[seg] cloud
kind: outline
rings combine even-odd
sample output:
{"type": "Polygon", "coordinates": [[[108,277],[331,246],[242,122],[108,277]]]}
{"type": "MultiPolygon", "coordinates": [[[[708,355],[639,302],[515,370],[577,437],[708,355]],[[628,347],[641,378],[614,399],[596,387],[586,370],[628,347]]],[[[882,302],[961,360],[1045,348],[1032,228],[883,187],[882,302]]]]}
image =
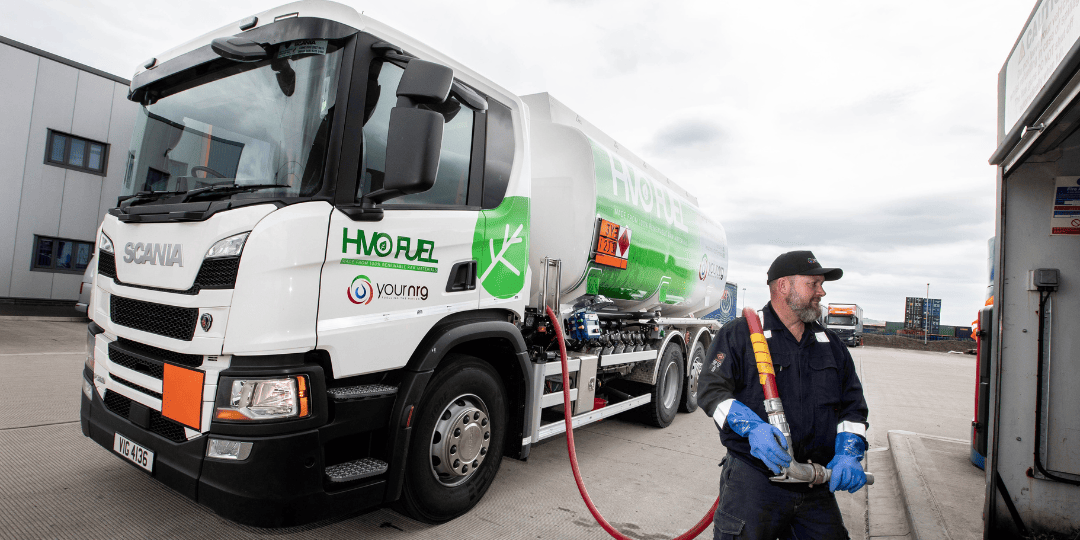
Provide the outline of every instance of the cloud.
{"type": "Polygon", "coordinates": [[[657,154],[692,151],[707,152],[714,152],[722,150],[723,144],[728,137],[718,121],[709,117],[695,118],[670,124],[660,129],[648,146],[647,150],[657,154]]]}
{"type": "Polygon", "coordinates": [[[984,240],[979,234],[994,223],[986,199],[963,194],[884,201],[878,204],[846,208],[831,208],[826,211],[816,211],[812,208],[781,207],[724,221],[730,243],[794,246],[824,243],[854,249],[877,251],[889,250],[898,246],[924,246],[970,240],[984,240]]]}
{"type": "MultiPolygon", "coordinates": [[[[868,317],[896,320],[906,296],[942,292],[944,320],[966,324],[981,301],[985,283],[986,239],[993,234],[994,169],[986,161],[996,146],[997,74],[1030,11],[1031,2],[992,0],[809,3],[792,0],[749,2],[614,0],[539,0],[532,2],[465,0],[455,3],[419,0],[373,4],[344,0],[350,6],[446,54],[518,95],[547,91],[698,198],[703,211],[726,227],[730,245],[732,277],[763,303],[764,271],[781,250],[809,247],[823,260],[846,269],[845,279],[830,285],[830,299],[866,303],[868,317]]],[[[1,35],[127,78],[139,62],[197,36],[280,2],[193,0],[181,2],[119,0],[15,2],[0,20],[1,35]]]]}

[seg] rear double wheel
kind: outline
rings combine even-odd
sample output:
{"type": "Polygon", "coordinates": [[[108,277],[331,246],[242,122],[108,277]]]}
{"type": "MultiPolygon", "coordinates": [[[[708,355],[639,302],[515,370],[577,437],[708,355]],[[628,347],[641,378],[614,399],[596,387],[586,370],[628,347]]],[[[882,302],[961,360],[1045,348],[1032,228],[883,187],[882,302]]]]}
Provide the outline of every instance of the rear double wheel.
{"type": "Polygon", "coordinates": [[[673,342],[666,346],[658,363],[656,383],[651,390],[652,397],[651,402],[643,407],[643,421],[647,424],[663,428],[669,426],[678,411],[683,394],[684,372],[685,358],[681,348],[673,342]]]}
{"type": "Polygon", "coordinates": [[[682,403],[680,407],[680,411],[691,413],[698,409],[698,381],[704,364],[705,350],[701,347],[696,347],[689,363],[689,372],[686,378],[686,384],[683,393],[682,403]]]}
{"type": "Polygon", "coordinates": [[[457,356],[446,359],[447,364],[429,382],[427,391],[418,408],[418,420],[411,438],[401,505],[408,514],[418,520],[430,523],[445,522],[464,514],[479,502],[490,486],[500,466],[503,450],[507,412],[505,389],[497,373],[486,363],[473,357],[457,356]]]}

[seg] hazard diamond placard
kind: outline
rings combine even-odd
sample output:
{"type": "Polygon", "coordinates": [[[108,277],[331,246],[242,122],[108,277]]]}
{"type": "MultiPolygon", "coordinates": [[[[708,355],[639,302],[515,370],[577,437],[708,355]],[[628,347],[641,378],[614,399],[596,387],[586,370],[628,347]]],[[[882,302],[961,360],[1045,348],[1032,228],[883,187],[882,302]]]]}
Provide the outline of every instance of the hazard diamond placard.
{"type": "Polygon", "coordinates": [[[623,269],[627,268],[627,262],[631,241],[631,230],[602,218],[598,218],[598,233],[594,259],[597,264],[623,269]]]}

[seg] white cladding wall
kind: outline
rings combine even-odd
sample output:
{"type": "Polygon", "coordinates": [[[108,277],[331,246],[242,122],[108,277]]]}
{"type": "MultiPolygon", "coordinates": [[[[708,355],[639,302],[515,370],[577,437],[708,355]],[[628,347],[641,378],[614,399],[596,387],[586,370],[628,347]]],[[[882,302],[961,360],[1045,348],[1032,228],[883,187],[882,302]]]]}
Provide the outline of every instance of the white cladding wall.
{"type": "MultiPolygon", "coordinates": [[[[1001,310],[999,355],[991,388],[1000,387],[990,407],[998,412],[996,439],[991,441],[999,473],[1027,528],[1074,535],[1080,520],[1076,511],[1080,506],[1080,487],[1032,477],[1036,409],[1039,293],[1027,290],[1028,272],[1038,268],[1058,268],[1060,287],[1051,298],[1052,321],[1044,376],[1043,439],[1040,445],[1046,455],[1041,458],[1046,469],[1080,479],[1080,394],[1075,390],[1080,377],[1080,335],[1075,315],[1080,309],[1080,236],[1051,234],[1051,215],[1055,204],[1055,177],[1080,175],[1080,153],[1074,150],[1080,142],[1080,132],[1074,133],[1059,145],[1065,150],[1055,161],[1021,163],[999,185],[998,245],[1001,255],[995,298],[995,310],[1001,310]]],[[[1012,522],[1009,511],[999,494],[994,499],[998,525],[1012,522]]]]}
{"type": "Polygon", "coordinates": [[[107,77],[58,58],[44,55],[4,42],[0,43],[0,124],[0,297],[75,300],[78,296],[81,275],[31,270],[35,235],[94,242],[97,228],[107,209],[115,206],[124,173],[130,137],[138,105],[126,99],[128,86],[117,77],[107,77]],[[106,176],[57,167],[44,162],[49,129],[108,144],[109,148],[106,176]]]}

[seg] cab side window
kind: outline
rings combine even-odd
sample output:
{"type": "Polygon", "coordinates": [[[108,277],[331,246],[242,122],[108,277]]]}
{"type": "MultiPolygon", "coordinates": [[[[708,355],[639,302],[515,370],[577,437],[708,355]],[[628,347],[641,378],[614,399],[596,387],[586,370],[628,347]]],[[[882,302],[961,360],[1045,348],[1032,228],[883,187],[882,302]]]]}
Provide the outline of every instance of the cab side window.
{"type": "MultiPolygon", "coordinates": [[[[441,113],[445,121],[439,166],[435,184],[430,190],[385,201],[384,206],[405,205],[447,206],[463,206],[467,205],[475,115],[475,111],[462,103],[454,96],[450,96],[445,103],[425,108],[441,113]]],[[[358,202],[362,195],[381,188],[385,174],[385,160],[388,130],[391,110],[397,103],[396,91],[405,69],[391,62],[378,60],[372,68],[368,85],[363,134],[364,138],[360,180],[356,197],[358,202]]]]}

